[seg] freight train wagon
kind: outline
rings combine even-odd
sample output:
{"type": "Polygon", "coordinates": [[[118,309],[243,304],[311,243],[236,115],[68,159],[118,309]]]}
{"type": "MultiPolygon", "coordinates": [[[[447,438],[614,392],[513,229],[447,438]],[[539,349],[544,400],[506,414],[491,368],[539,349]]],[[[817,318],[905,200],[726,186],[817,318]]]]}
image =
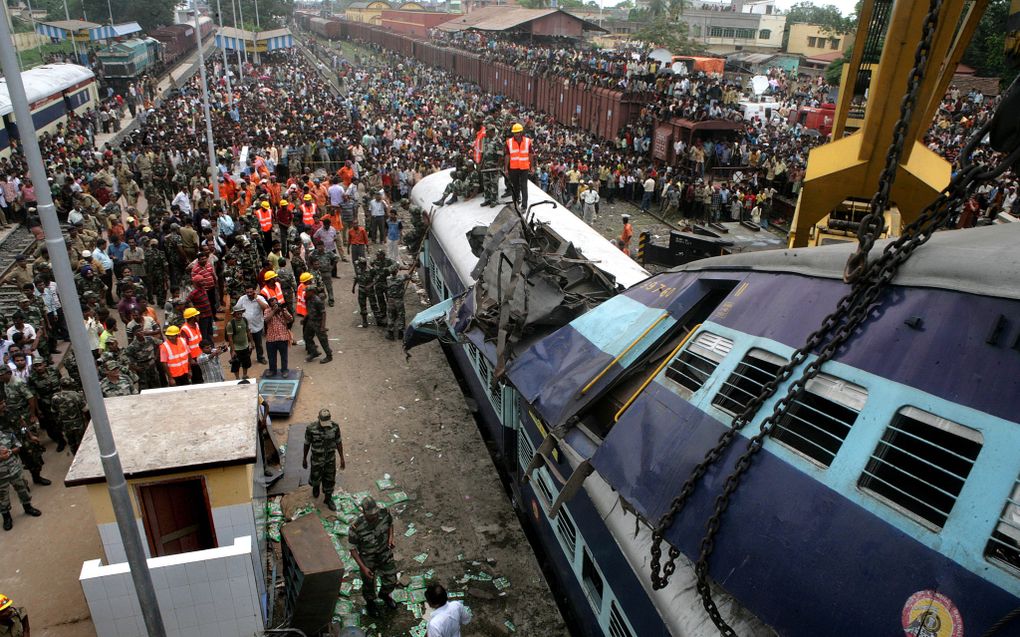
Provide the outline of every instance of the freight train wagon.
{"type": "MultiPolygon", "coordinates": [[[[22,76],[37,134],[52,133],[59,123],[66,122],[70,112],[81,115],[91,108],[95,108],[98,102],[98,89],[94,73],[85,67],[72,64],[49,64],[23,72],[22,76]]],[[[10,156],[11,139],[18,140],[19,136],[12,105],[5,79],[0,78],[0,114],[4,124],[0,131],[0,157],[10,156]]]]}
{"type": "MultiPolygon", "coordinates": [[[[195,49],[194,22],[170,25],[156,28],[149,34],[154,38],[162,42],[164,46],[163,62],[166,68],[170,68],[179,62],[182,58],[195,49]]],[[[212,33],[214,26],[212,18],[203,15],[199,20],[200,33],[203,41],[212,33]]]]}

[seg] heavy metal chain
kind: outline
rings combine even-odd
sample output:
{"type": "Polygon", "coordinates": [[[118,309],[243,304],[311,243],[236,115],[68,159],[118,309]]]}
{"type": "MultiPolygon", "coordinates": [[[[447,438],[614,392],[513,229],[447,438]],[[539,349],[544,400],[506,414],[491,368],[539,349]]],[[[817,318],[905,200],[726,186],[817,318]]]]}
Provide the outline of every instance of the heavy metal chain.
{"type": "Polygon", "coordinates": [[[926,72],[940,12],[942,0],[931,0],[923,25],[922,37],[915,51],[914,64],[908,79],[907,88],[901,101],[899,118],[894,127],[893,136],[886,155],[886,161],[879,179],[877,189],[871,201],[868,214],[862,219],[858,231],[858,247],[848,260],[844,273],[844,280],[851,284],[863,274],[867,267],[868,255],[885,224],[885,212],[889,202],[889,194],[895,179],[900,159],[907,141],[906,134],[919,98],[920,86],[926,72]]]}
{"type": "MultiPolygon", "coordinates": [[[[673,545],[669,546],[669,560],[662,566],[662,543],[675,518],[682,510],[700,480],[714,463],[718,461],[743,427],[747,425],[764,402],[773,396],[778,388],[835,332],[835,334],[775,408],[759,433],[749,442],[747,452],[738,460],[737,469],[726,481],[723,493],[717,499],[715,512],[710,521],[697,568],[699,593],[713,622],[724,635],[736,635],[722,618],[712,600],[707,578],[707,560],[714,547],[714,538],[729,500],[754,455],[761,447],[767,435],[782,418],[810,380],[819,373],[820,368],[855,332],[867,317],[879,294],[913,252],[927,241],[934,231],[951,219],[975,183],[996,177],[1020,159],[1020,148],[1014,149],[1010,156],[991,168],[969,163],[976,145],[992,127],[993,120],[989,120],[974,134],[961,155],[961,167],[947,188],[924,210],[916,221],[908,225],[899,239],[888,245],[880,258],[869,264],[865,252],[865,269],[856,277],[852,290],[838,302],[836,309],[824,319],[821,326],[808,337],[806,344],[795,352],[790,360],[733,421],[732,427],[722,434],[718,442],[692,472],[667,511],[653,530],[651,551],[652,585],[654,589],[664,588],[675,571],[675,562],[681,553],[673,545]]],[[[940,0],[931,3],[937,7],[940,0]]]]}

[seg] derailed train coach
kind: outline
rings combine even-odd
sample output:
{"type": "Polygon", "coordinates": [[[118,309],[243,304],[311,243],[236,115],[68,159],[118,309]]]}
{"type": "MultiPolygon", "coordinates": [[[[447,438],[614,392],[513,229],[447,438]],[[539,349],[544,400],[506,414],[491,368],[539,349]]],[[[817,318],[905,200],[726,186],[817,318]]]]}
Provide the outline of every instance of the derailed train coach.
{"type": "MultiPolygon", "coordinates": [[[[37,134],[53,133],[60,123],[66,122],[71,114],[81,117],[89,108],[96,108],[98,101],[98,89],[95,74],[86,67],[73,64],[48,64],[23,72],[22,77],[37,134]]],[[[10,156],[12,142],[21,139],[5,79],[0,78],[0,116],[4,122],[0,132],[0,156],[10,156]]]]}
{"type": "Polygon", "coordinates": [[[1020,311],[1020,288],[1001,282],[1015,280],[1018,226],[936,233],[897,274],[864,325],[795,392],[781,418],[759,435],[782,397],[793,391],[800,372],[780,379],[772,395],[766,387],[851,288],[841,278],[852,245],[717,256],[651,276],[532,184],[532,211],[483,208],[478,198],[435,209],[430,206],[450,181],[449,171],[424,178],[412,191],[413,202],[429,212],[431,225],[421,253],[422,279],[436,304],[411,320],[404,346],[435,337],[443,343],[477,406],[478,420],[523,523],[575,633],[591,637],[716,634],[708,606],[740,636],[938,635],[995,634],[1020,605],[1020,458],[1010,451],[1020,444],[1020,358],[1010,346],[1017,334],[1002,319],[1020,311]],[[746,455],[755,458],[738,483],[732,477],[746,455]],[[765,401],[742,425],[738,418],[755,399],[765,401]],[[676,500],[687,484],[694,485],[680,512],[676,500]],[[986,259],[969,258],[979,246],[986,259]]]}

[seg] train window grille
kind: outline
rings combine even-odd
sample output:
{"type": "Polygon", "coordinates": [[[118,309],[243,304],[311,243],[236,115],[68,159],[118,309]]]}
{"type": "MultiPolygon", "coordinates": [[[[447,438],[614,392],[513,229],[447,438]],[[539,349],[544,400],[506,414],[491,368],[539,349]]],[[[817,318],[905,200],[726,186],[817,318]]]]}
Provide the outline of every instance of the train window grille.
{"type": "Polygon", "coordinates": [[[1015,575],[1020,574],[1020,477],[1014,483],[1012,491],[1007,499],[997,523],[986,545],[984,552],[986,559],[1012,570],[1015,575]]]}
{"type": "Polygon", "coordinates": [[[535,490],[540,493],[543,500],[544,509],[549,512],[555,499],[555,495],[550,483],[550,479],[545,468],[539,466],[532,474],[531,482],[534,486],[535,490]]]}
{"type": "Polygon", "coordinates": [[[609,623],[608,625],[610,637],[633,637],[633,633],[624,618],[615,601],[612,601],[610,605],[609,623]]]}
{"type": "Polygon", "coordinates": [[[752,349],[745,356],[727,379],[711,403],[721,410],[734,415],[740,414],[751,401],[760,394],[764,385],[775,379],[780,367],[787,363],[787,359],[762,349],[752,349]]]}
{"type": "Polygon", "coordinates": [[[858,482],[860,488],[904,514],[937,532],[944,526],[982,447],[983,438],[980,432],[913,407],[905,407],[899,411],[885,431],[858,482]]]}
{"type": "Polygon", "coordinates": [[[808,382],[805,392],[793,402],[787,413],[772,431],[772,438],[806,457],[824,468],[829,468],[867,399],[867,389],[832,376],[821,374],[808,382]]]}
{"type": "Polygon", "coordinates": [[[665,377],[678,385],[682,393],[689,397],[705,384],[720,363],[732,351],[733,341],[724,337],[708,332],[701,332],[687,348],[667,366],[665,377]]]}
{"type": "Polygon", "coordinates": [[[596,612],[600,612],[604,593],[604,584],[603,579],[588,550],[584,549],[582,552],[582,558],[581,579],[583,587],[596,612]]]}
{"type": "Polygon", "coordinates": [[[522,473],[529,467],[533,459],[535,452],[535,447],[525,433],[522,431],[517,435],[518,457],[520,466],[522,473]]]}
{"type": "Polygon", "coordinates": [[[562,544],[569,559],[573,561],[577,543],[577,530],[575,525],[565,507],[561,509],[555,520],[555,524],[558,536],[562,544]]]}

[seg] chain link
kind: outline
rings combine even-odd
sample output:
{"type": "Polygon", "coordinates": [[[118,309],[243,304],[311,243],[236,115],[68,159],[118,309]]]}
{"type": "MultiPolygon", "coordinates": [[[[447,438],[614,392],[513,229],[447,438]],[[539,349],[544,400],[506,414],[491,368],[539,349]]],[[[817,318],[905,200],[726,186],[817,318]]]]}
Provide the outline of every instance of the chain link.
{"type": "MultiPolygon", "coordinates": [[[[741,430],[749,423],[765,401],[804,364],[814,351],[819,352],[775,406],[770,416],[760,424],[759,432],[748,440],[747,449],[738,459],[715,503],[715,509],[707,524],[695,570],[698,592],[707,613],[722,636],[736,637],[736,633],[722,617],[712,597],[709,581],[709,559],[714,549],[715,539],[731,497],[767,437],[827,361],[831,359],[867,319],[882,293],[898,272],[900,266],[939,229],[953,219],[976,183],[997,177],[1020,159],[1020,147],[991,167],[972,163],[974,149],[992,126],[991,119],[974,133],[961,155],[959,169],[948,185],[914,222],[907,225],[900,237],[888,244],[879,258],[869,263],[868,255],[878,232],[871,234],[866,251],[858,250],[860,265],[848,261],[848,272],[853,267],[852,287],[806,342],[748,404],[690,474],[677,496],[652,531],[651,562],[651,583],[654,590],[665,588],[675,571],[680,552],[670,543],[667,563],[662,563],[662,543],[676,516],[681,512],[703,476],[723,455],[741,430]]],[[[941,0],[933,0],[925,24],[924,40],[919,44],[915,63],[926,64],[941,0]]],[[[905,99],[893,144],[903,146],[904,117],[910,117],[916,98],[905,99]]],[[[878,211],[878,219],[884,218],[884,206],[891,181],[884,179],[885,189],[873,198],[871,215],[878,211]]],[[[892,147],[887,155],[887,173],[890,166],[894,176],[900,153],[892,147]]],[[[911,76],[911,92],[916,94],[920,76],[915,68],[911,76]]],[[[868,222],[868,228],[875,228],[873,219],[868,222]]]]}
{"type": "Polygon", "coordinates": [[[886,161],[879,179],[876,192],[870,203],[869,212],[862,220],[858,229],[858,248],[849,258],[844,273],[844,280],[851,284],[862,275],[866,269],[869,253],[885,225],[885,212],[889,203],[889,195],[894,182],[904,147],[909,141],[906,137],[919,96],[919,89],[928,65],[942,0],[931,0],[923,25],[922,37],[915,51],[914,64],[908,79],[907,89],[901,102],[899,118],[894,127],[893,136],[886,155],[886,161]]]}

